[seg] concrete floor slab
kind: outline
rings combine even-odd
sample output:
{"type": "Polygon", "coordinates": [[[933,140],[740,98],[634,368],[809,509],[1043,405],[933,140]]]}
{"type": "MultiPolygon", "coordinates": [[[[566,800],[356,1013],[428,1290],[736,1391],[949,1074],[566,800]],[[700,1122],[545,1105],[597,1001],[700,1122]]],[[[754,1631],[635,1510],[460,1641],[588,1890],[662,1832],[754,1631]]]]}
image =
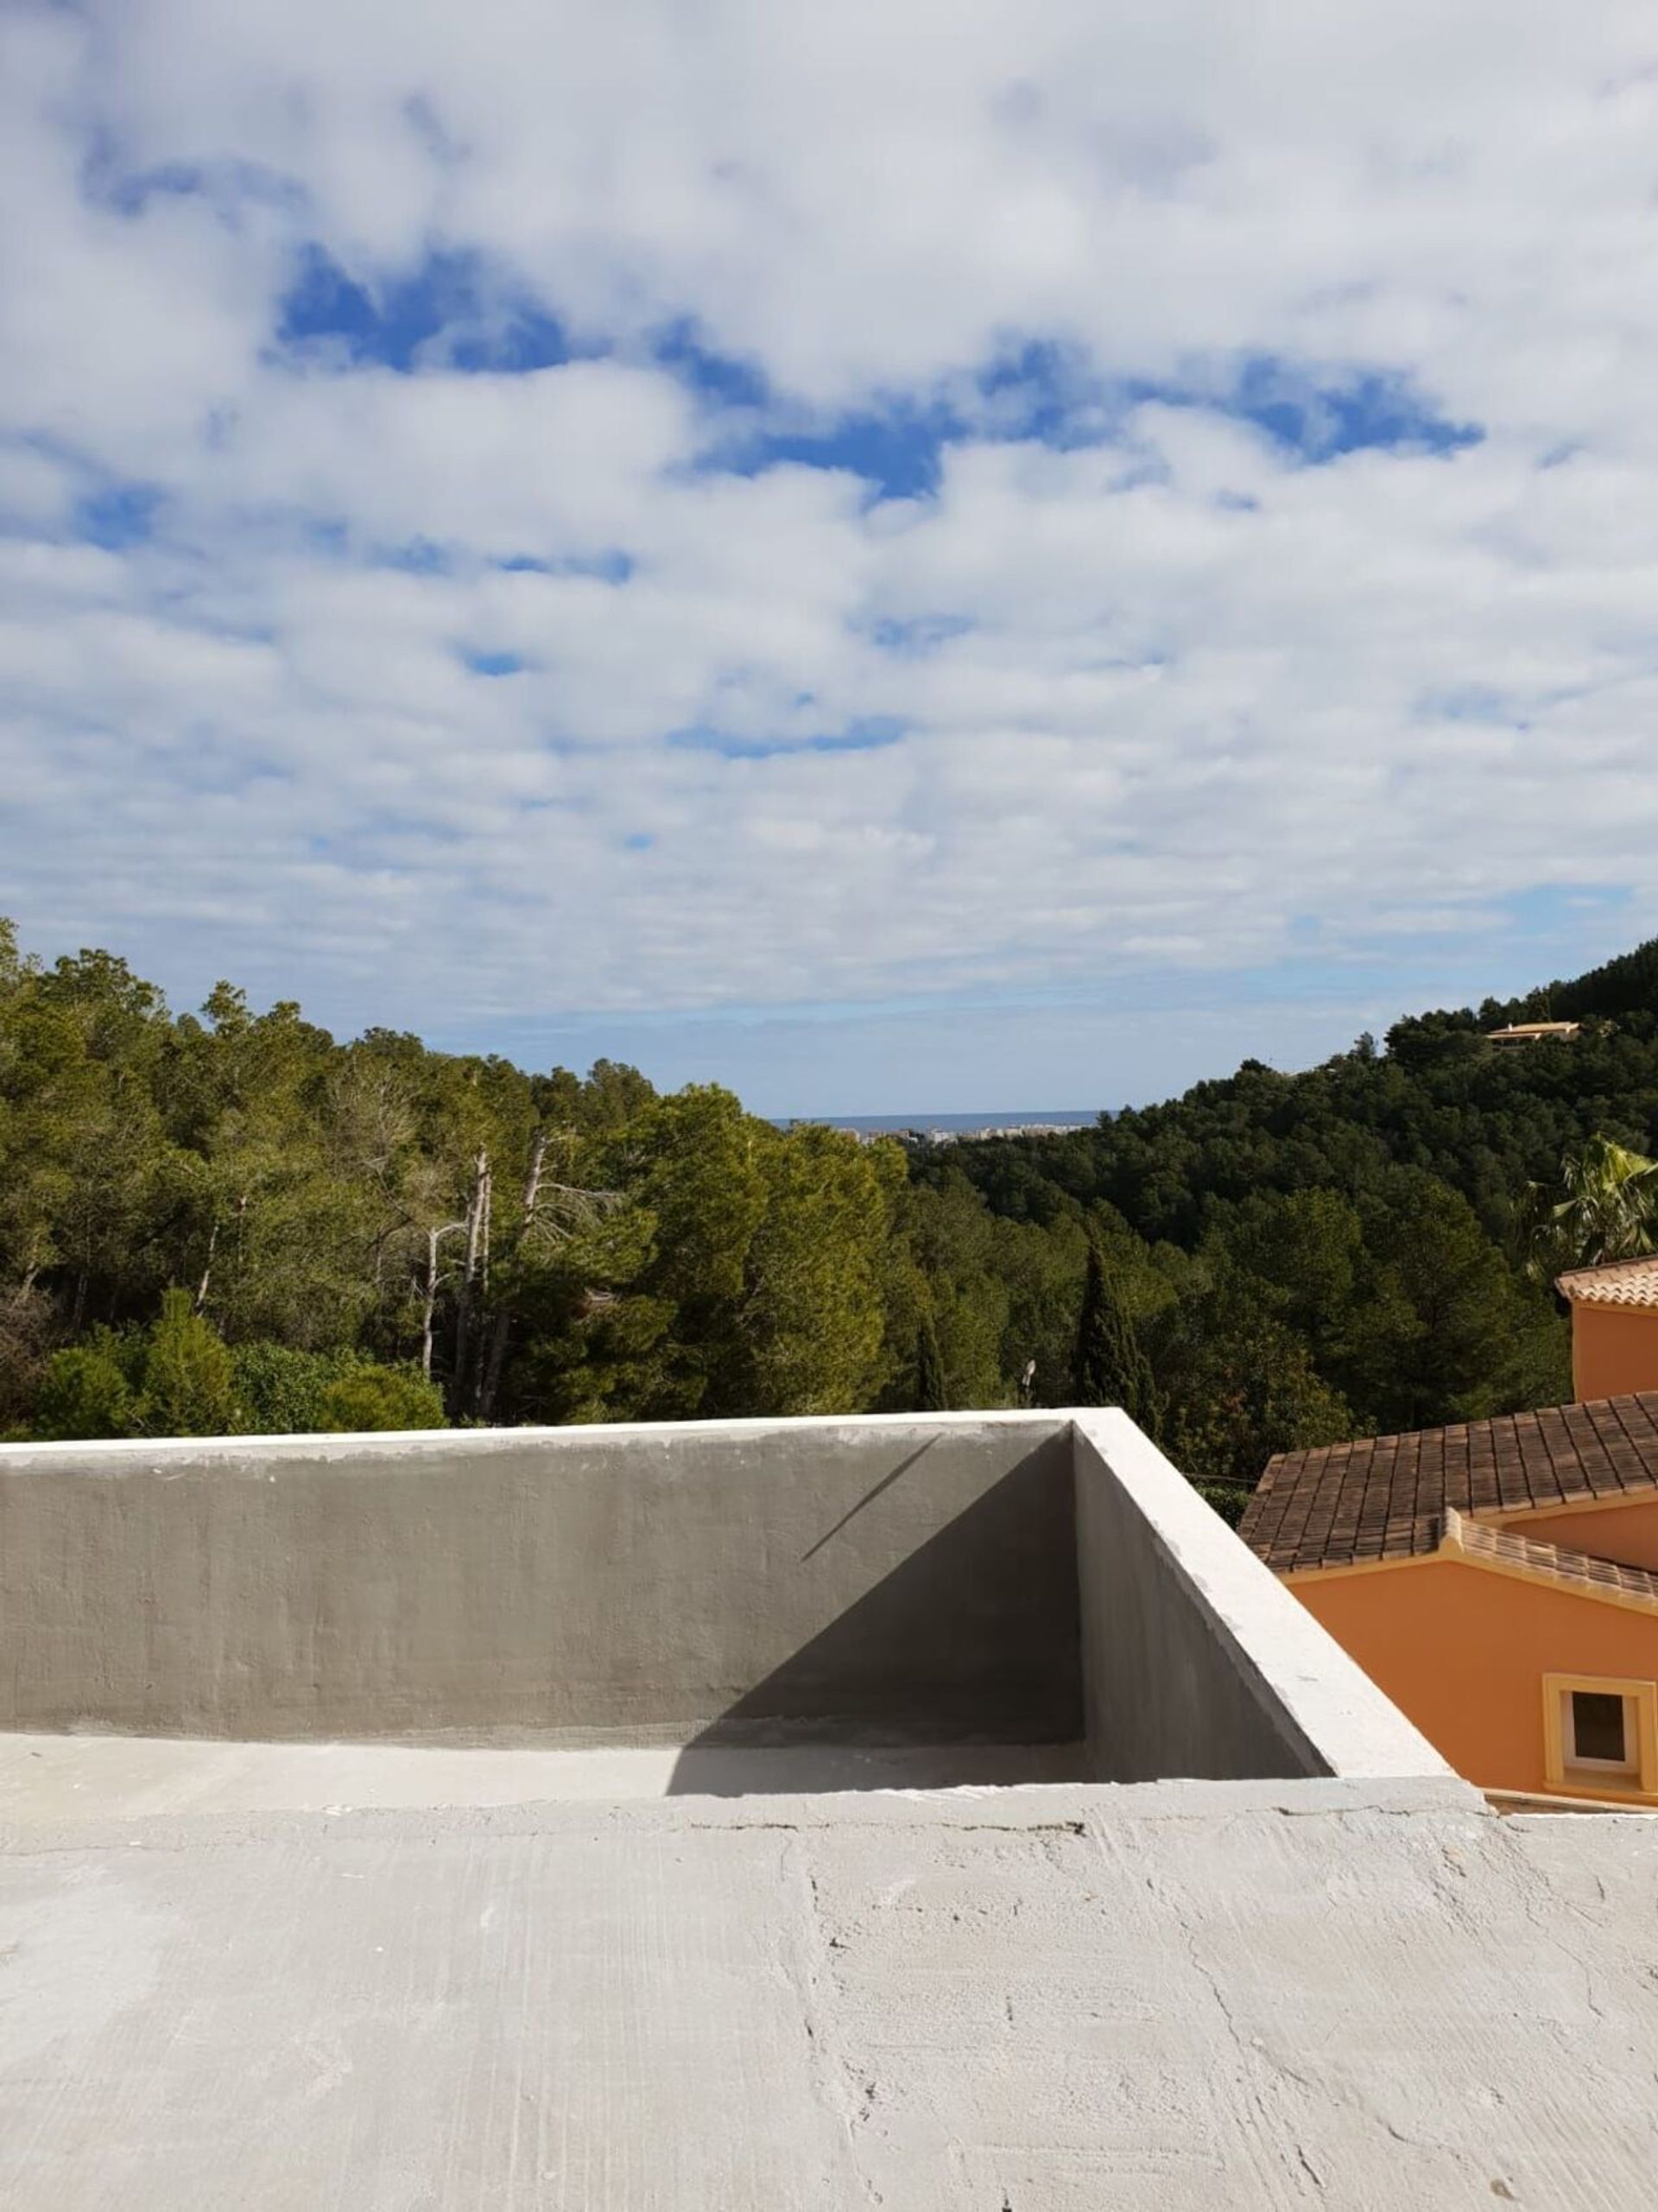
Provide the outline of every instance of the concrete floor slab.
{"type": "Polygon", "coordinates": [[[1083,1746],[861,1746],[506,1747],[323,1743],[261,1743],[171,1738],[0,1733],[0,1823],[29,1824],[156,1815],[402,1807],[486,1806],[549,1801],[613,1801],[689,1795],[725,1797],[883,1790],[934,1791],[1076,1781],[1086,1773],[1083,1746]]]}
{"type": "Polygon", "coordinates": [[[1229,2211],[1305,2204],[1365,2212],[1516,2203],[1554,2212],[1645,2206],[1658,2163],[1651,2053],[1658,2045],[1658,1828],[1617,1817],[1500,1819],[1454,1784],[1221,1784],[886,1795],[134,1817],[10,1827],[0,1868],[0,2198],[9,2212],[826,2212],[885,2204],[895,2212],[1229,2211]]]}

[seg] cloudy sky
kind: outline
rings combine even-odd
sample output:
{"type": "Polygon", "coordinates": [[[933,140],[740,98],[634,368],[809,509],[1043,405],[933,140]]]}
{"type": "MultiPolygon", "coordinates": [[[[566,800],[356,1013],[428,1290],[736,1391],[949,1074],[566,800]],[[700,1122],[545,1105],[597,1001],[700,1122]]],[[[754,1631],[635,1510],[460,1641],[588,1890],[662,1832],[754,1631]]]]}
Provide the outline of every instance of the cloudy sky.
{"type": "Polygon", "coordinates": [[[668,1082],[720,1076],[772,1112],[1088,1106],[1152,1096],[1250,1055],[1297,1065],[1412,1006],[1509,990],[1601,958],[1658,928],[1658,19],[1648,0],[81,0],[0,1],[0,897],[36,950],[110,944],[190,1005],[223,973],[346,1030],[377,1022],[541,1063],[619,1054],[668,1082]]]}

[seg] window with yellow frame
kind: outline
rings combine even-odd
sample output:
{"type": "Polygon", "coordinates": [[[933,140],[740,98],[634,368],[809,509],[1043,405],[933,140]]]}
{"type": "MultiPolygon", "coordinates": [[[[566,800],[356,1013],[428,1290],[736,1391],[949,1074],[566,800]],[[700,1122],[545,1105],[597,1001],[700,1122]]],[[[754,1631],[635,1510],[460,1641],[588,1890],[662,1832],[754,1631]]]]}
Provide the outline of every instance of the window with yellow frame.
{"type": "Polygon", "coordinates": [[[1543,1676],[1546,1780],[1551,1789],[1612,1796],[1658,1794],[1658,1682],[1548,1673],[1543,1676]]]}

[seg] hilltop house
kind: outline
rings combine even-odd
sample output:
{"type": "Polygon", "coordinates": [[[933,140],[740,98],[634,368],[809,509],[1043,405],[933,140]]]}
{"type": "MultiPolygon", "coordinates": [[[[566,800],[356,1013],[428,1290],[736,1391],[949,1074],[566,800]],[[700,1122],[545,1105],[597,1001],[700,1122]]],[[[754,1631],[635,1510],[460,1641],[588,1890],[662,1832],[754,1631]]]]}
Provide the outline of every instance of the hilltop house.
{"type": "Polygon", "coordinates": [[[1487,1033],[1487,1042],[1497,1049],[1510,1049],[1550,1041],[1568,1042],[1579,1036],[1581,1024],[1568,1021],[1547,1021],[1506,1025],[1487,1033]]]}
{"type": "MultiPolygon", "coordinates": [[[[1270,1462],[1240,1524],[1244,1538],[1459,1772],[1490,1791],[1602,1799],[1658,1807],[1658,1392],[1644,1391],[1501,1418],[1281,1455],[1270,1462]]],[[[1648,1322],[1658,1333],[1658,1301],[1648,1322]]]]}

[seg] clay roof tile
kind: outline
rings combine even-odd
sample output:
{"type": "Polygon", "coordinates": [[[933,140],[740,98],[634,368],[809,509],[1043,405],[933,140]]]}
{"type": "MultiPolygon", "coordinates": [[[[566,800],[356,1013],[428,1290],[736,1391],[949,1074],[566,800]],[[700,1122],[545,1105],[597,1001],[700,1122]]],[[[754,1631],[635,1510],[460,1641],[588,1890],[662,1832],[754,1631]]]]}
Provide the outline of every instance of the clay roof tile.
{"type": "Polygon", "coordinates": [[[1658,1492],[1658,1392],[1642,1394],[1278,1455],[1269,1463],[1244,1514],[1239,1533],[1268,1563],[1279,1572],[1419,1555],[1437,1549],[1446,1512],[1478,1515],[1658,1492]]]}

